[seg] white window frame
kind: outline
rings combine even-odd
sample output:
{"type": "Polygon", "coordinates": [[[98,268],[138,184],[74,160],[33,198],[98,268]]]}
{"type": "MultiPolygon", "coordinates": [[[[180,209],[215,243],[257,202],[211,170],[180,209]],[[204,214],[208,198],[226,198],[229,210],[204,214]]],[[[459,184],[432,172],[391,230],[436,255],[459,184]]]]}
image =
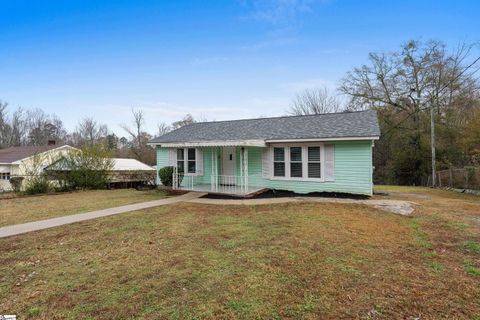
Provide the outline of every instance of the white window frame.
{"type": "Polygon", "coordinates": [[[11,173],[9,172],[3,172],[5,173],[1,173],[0,176],[0,180],[10,181],[11,175],[11,173]]]}
{"type": "Polygon", "coordinates": [[[197,160],[198,155],[197,148],[187,147],[183,148],[175,148],[176,166],[178,166],[178,162],[183,160],[184,165],[184,170],[183,174],[186,176],[194,176],[198,175],[198,158],[197,160]],[[188,172],[188,162],[190,161],[194,161],[195,163],[195,172],[188,172]],[[189,160],[188,157],[188,150],[192,148],[195,152],[195,160],[189,160]],[[178,160],[178,151],[179,149],[183,149],[183,153],[184,159],[182,160],[178,160]]]}
{"type": "Polygon", "coordinates": [[[272,177],[277,178],[286,178],[287,176],[287,171],[286,173],[287,165],[287,157],[286,152],[289,151],[285,149],[287,148],[280,146],[273,146],[275,147],[271,147],[272,161],[272,177]],[[284,176],[275,176],[275,164],[276,162],[285,164],[284,165],[284,176]],[[284,157],[283,161],[275,161],[275,153],[274,149],[276,148],[283,148],[284,150],[284,157]]]}
{"type": "Polygon", "coordinates": [[[306,181],[325,182],[325,150],[324,143],[320,142],[310,143],[302,143],[280,144],[272,144],[270,147],[270,165],[271,171],[270,180],[298,181],[306,181]],[[320,147],[320,160],[321,178],[308,178],[308,147],[320,147]],[[302,147],[302,177],[291,177],[290,162],[290,147],[302,147]],[[285,148],[285,177],[274,176],[274,167],[273,148],[279,148],[285,148]]]}

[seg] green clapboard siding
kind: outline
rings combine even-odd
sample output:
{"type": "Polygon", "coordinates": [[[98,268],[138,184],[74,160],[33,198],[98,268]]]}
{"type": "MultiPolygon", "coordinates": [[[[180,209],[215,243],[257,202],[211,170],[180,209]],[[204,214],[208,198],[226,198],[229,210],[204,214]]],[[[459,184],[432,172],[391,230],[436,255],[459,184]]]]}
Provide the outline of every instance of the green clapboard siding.
{"type": "MultiPolygon", "coordinates": [[[[263,187],[281,190],[287,190],[299,193],[322,192],[336,192],[371,195],[373,190],[372,175],[372,141],[343,141],[341,142],[331,142],[335,147],[335,181],[326,182],[304,181],[294,181],[266,179],[262,177],[262,148],[256,147],[248,147],[249,183],[252,186],[263,187]]],[[[195,183],[210,183],[212,148],[203,148],[204,162],[204,175],[194,178],[195,183]]],[[[157,161],[158,169],[168,165],[168,150],[164,148],[157,148],[157,161]]],[[[237,148],[237,175],[240,175],[240,148],[237,148]]]]}
{"type": "Polygon", "coordinates": [[[157,147],[156,157],[157,163],[157,184],[159,185],[162,183],[161,182],[158,175],[158,170],[164,167],[168,166],[169,152],[167,148],[163,148],[157,147]]]}

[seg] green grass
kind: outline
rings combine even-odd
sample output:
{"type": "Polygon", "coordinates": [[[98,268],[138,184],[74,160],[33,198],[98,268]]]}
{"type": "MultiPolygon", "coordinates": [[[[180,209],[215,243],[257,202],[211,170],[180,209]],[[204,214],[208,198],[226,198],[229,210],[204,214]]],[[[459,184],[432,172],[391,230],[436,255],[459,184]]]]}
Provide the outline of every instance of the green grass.
{"type": "Polygon", "coordinates": [[[72,214],[81,213],[141,202],[157,200],[166,197],[165,192],[156,190],[140,191],[133,189],[119,189],[117,190],[103,190],[81,191],[69,193],[61,193],[50,195],[27,196],[11,199],[0,199],[0,226],[4,226],[17,224],[72,214]]]}
{"type": "Polygon", "coordinates": [[[464,270],[470,275],[480,277],[480,268],[476,267],[473,263],[473,262],[468,260],[464,262],[464,270]]]}
{"type": "Polygon", "coordinates": [[[180,203],[73,224],[0,240],[2,259],[0,266],[0,306],[20,318],[51,319],[292,319],[406,319],[421,315],[425,319],[469,319],[478,315],[480,294],[477,244],[480,226],[472,222],[479,217],[480,201],[460,195],[443,196],[432,191],[432,199],[419,199],[413,217],[405,217],[354,204],[295,203],[257,206],[220,206],[180,203]],[[459,230],[454,223],[468,223],[471,227],[459,230]]]}
{"type": "Polygon", "coordinates": [[[439,263],[434,262],[430,264],[431,269],[436,272],[442,272],[444,271],[444,267],[439,263]]]}
{"type": "Polygon", "coordinates": [[[472,240],[468,240],[468,241],[463,242],[463,248],[468,251],[478,253],[480,253],[480,243],[472,240]]]}

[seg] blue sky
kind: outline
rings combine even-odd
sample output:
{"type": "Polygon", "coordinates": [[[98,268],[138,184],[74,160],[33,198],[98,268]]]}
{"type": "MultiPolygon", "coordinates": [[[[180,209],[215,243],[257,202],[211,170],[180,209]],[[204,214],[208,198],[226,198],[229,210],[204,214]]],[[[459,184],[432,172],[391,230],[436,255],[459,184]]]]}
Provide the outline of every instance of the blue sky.
{"type": "Polygon", "coordinates": [[[366,62],[369,51],[394,51],[408,39],[441,40],[453,48],[463,41],[472,42],[480,40],[480,1],[408,1],[310,0],[128,1],[74,0],[50,1],[0,0],[0,99],[9,102],[12,107],[41,108],[62,118],[70,130],[81,117],[91,116],[107,124],[114,132],[123,133],[118,124],[130,121],[130,108],[144,108],[149,131],[155,132],[156,123],[176,121],[188,112],[195,116],[214,120],[283,115],[296,92],[318,86],[335,88],[347,71],[366,62]]]}

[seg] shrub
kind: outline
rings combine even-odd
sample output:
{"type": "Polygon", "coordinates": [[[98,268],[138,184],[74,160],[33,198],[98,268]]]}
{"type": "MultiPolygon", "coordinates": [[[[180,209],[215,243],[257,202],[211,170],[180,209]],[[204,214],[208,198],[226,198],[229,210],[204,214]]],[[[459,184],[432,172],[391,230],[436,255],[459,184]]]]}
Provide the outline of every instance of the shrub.
{"type": "MultiPolygon", "coordinates": [[[[173,185],[173,176],[174,168],[176,167],[170,166],[166,166],[168,167],[164,167],[159,170],[159,177],[161,181],[164,186],[172,187],[173,185]]],[[[179,184],[181,183],[183,175],[179,174],[178,180],[179,178],[179,184]]],[[[180,170],[179,173],[182,173],[180,170]]]]}
{"type": "Polygon", "coordinates": [[[11,177],[10,179],[10,183],[14,192],[19,193],[21,189],[22,183],[24,179],[23,177],[11,177]]]}
{"type": "Polygon", "coordinates": [[[58,190],[67,191],[65,190],[90,189],[101,189],[105,188],[110,179],[109,172],[113,167],[113,159],[110,158],[110,152],[100,145],[94,145],[85,147],[80,150],[74,150],[70,151],[62,158],[52,165],[49,171],[50,178],[54,179],[58,181],[58,190]]]}
{"type": "Polygon", "coordinates": [[[44,176],[39,176],[33,178],[29,180],[28,181],[25,188],[25,193],[31,195],[35,194],[46,193],[50,191],[51,187],[50,182],[46,180],[44,176]]]}

